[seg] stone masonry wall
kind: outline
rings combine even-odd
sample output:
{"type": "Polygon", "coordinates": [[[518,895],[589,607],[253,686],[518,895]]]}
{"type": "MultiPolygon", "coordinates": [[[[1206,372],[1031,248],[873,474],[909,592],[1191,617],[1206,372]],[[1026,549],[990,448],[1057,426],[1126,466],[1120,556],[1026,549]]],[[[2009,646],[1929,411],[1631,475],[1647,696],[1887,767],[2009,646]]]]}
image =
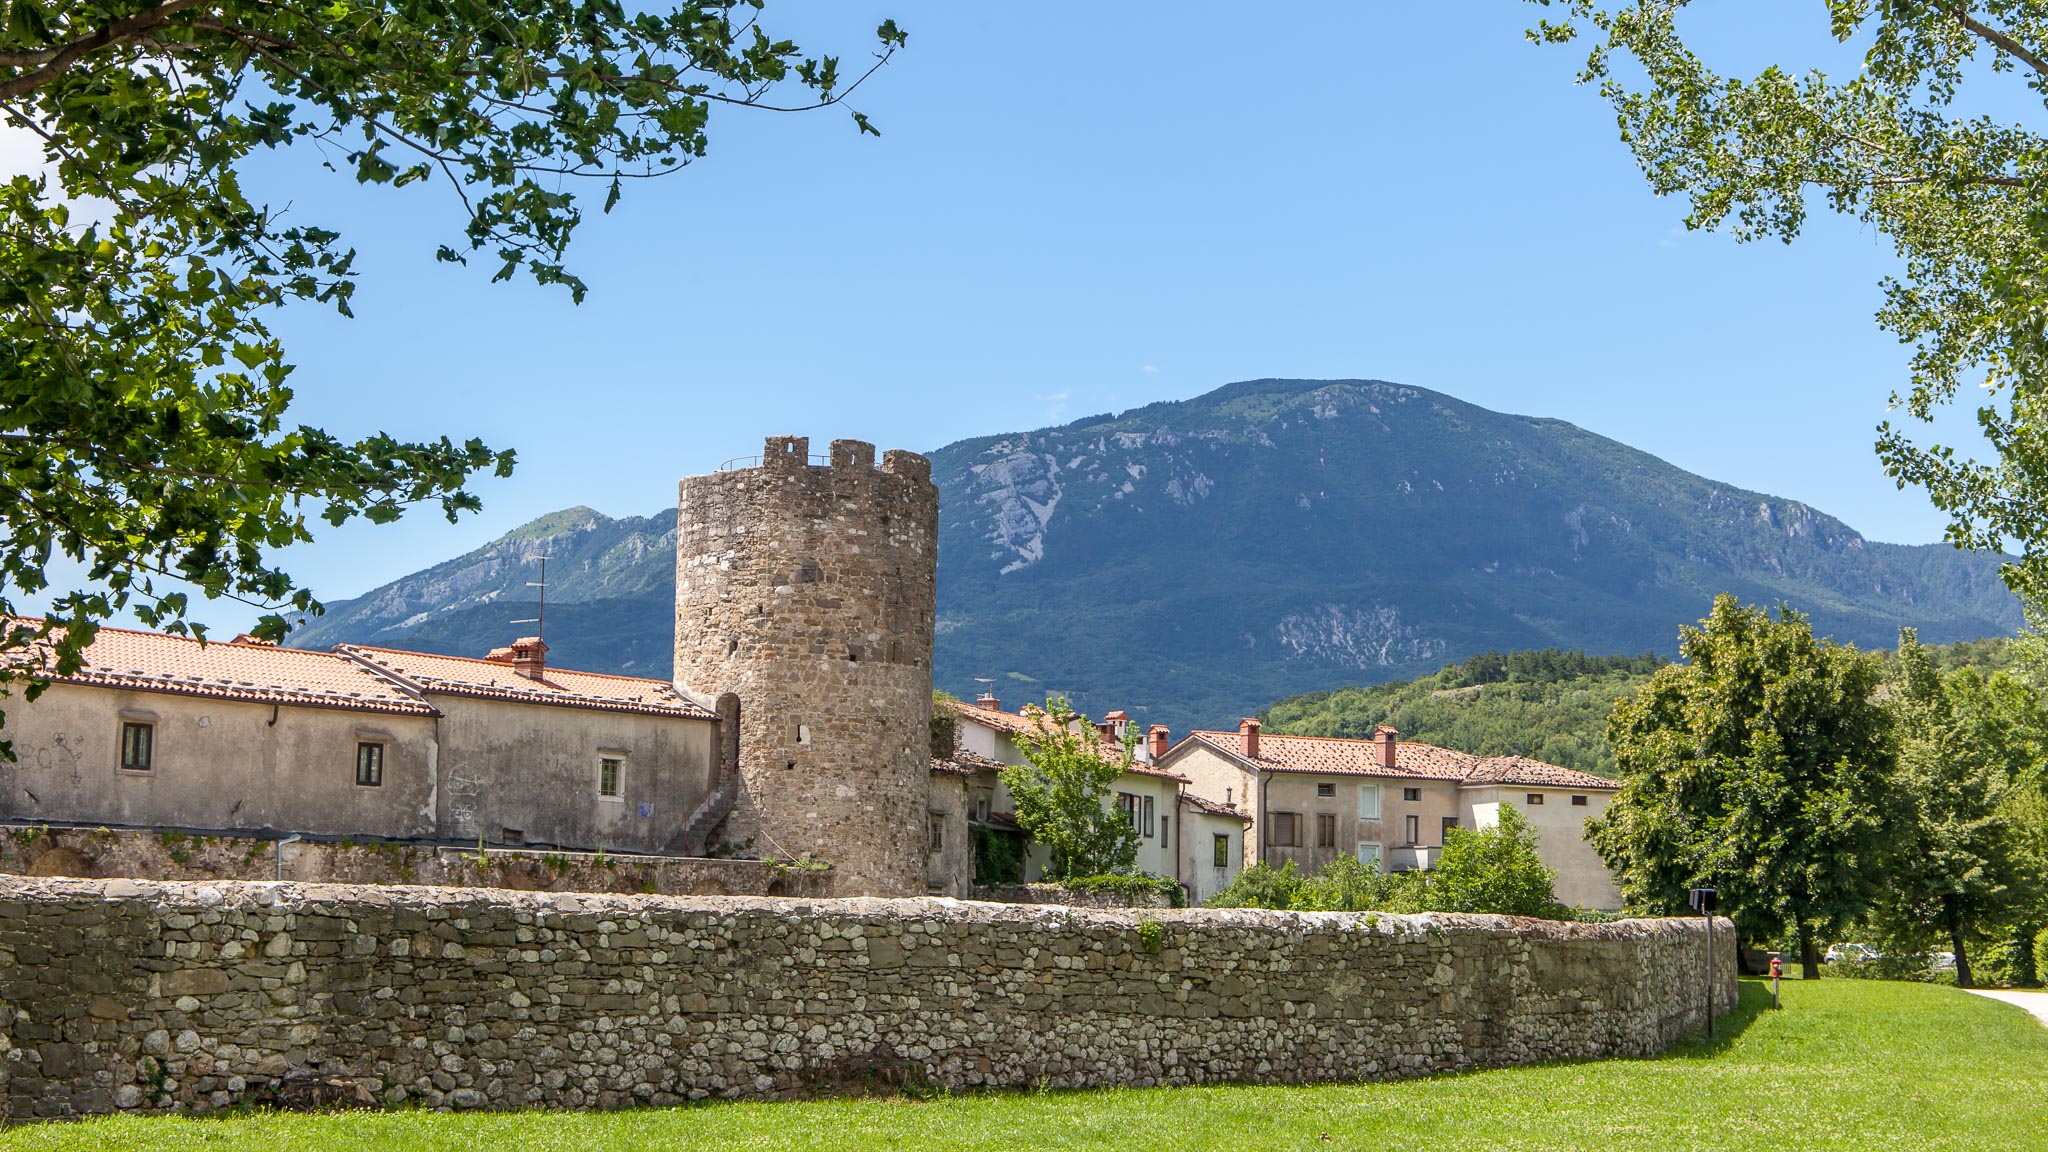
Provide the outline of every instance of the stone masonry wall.
{"type": "MultiPolygon", "coordinates": [[[[496,848],[484,849],[390,842],[302,841],[283,846],[285,880],[316,883],[407,884],[563,892],[596,892],[691,895],[804,896],[821,894],[829,884],[828,869],[764,860],[689,858],[496,848]]],[[[0,824],[0,873],[42,877],[127,878],[195,881],[275,879],[277,842],[251,836],[205,835],[0,824]]]]}
{"type": "MultiPolygon", "coordinates": [[[[360,1100],[461,1108],[608,1108],[713,1097],[773,1097],[846,1082],[929,1083],[961,1088],[1363,1080],[1540,1060],[1654,1053],[1704,1020],[1706,938],[1700,921],[1631,921],[1596,926],[1476,916],[1181,910],[1107,911],[917,900],[793,900],[548,894],[446,889],[0,878],[0,1096],[11,1119],[121,1110],[205,1110],[284,1098],[311,1084],[360,1100]]],[[[1733,957],[1720,948],[1713,976],[1724,1007],[1735,998],[1733,957]]]]}
{"type": "Polygon", "coordinates": [[[728,692],[740,698],[739,791],[724,837],[766,855],[819,858],[832,864],[834,891],[843,895],[921,896],[927,892],[926,841],[938,499],[926,458],[891,449],[877,468],[873,444],[833,440],[828,465],[812,465],[804,437],[771,437],[757,466],[686,478],[679,484],[675,675],[679,688],[707,703],[728,692]]]}

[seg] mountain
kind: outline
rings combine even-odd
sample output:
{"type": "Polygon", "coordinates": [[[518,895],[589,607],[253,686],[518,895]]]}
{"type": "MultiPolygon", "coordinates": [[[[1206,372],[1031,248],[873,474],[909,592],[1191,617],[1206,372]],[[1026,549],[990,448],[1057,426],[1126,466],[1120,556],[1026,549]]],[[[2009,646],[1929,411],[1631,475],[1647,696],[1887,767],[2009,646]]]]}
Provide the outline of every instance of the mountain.
{"type": "MultiPolygon", "coordinates": [[[[1418,675],[1486,649],[1554,647],[1673,654],[1678,625],[1703,615],[1717,591],[1806,611],[1822,635],[1889,647],[1900,624],[1915,624],[1929,643],[2011,633],[2020,623],[2018,606],[1997,578],[1998,558],[1868,541],[1839,521],[1800,503],[1723,485],[1562,421],[1502,414],[1419,388],[1376,381],[1259,381],[1052,428],[958,442],[931,454],[941,497],[937,681],[957,693],[990,676],[1010,703],[1062,691],[1093,712],[1122,707],[1143,723],[1224,725],[1288,694],[1418,675]]],[[[548,516],[472,553],[340,604],[294,637],[308,647],[353,640],[475,653],[506,641],[531,598],[538,554],[548,554],[552,657],[565,664],[662,676],[671,627],[673,512],[616,521],[580,507],[548,516]]]]}

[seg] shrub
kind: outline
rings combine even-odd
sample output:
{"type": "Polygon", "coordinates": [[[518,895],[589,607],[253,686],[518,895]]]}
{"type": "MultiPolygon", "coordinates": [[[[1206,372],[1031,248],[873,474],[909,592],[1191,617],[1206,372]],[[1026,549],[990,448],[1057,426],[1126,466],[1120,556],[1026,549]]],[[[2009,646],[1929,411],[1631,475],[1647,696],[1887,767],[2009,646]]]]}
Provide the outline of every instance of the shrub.
{"type": "Polygon", "coordinates": [[[1228,886],[1205,902],[1205,906],[1215,908],[1250,908],[1291,909],[1305,881],[1296,874],[1293,861],[1288,861],[1278,870],[1261,861],[1241,871],[1228,886]]]}
{"type": "Polygon", "coordinates": [[[1422,901],[1428,910],[1547,917],[1555,917],[1559,910],[1554,895],[1555,871],[1545,866],[1537,852],[1537,835],[1524,816],[1510,805],[1500,805],[1498,824],[1484,830],[1450,829],[1438,865],[1428,878],[1422,901]]]}
{"type": "Polygon", "coordinates": [[[1177,882],[1170,878],[1146,873],[1108,873],[1084,877],[1073,878],[1060,882],[1060,886],[1077,891],[1112,892],[1131,898],[1150,896],[1164,896],[1174,908],[1185,904],[1185,892],[1177,882]]]}

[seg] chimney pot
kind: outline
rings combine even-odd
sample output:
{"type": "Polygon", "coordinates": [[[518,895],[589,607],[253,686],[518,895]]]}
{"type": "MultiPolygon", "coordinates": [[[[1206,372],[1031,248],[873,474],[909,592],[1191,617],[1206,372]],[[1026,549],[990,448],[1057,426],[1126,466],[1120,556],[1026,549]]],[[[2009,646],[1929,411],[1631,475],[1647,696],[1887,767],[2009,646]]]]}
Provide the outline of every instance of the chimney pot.
{"type": "Polygon", "coordinates": [[[1149,759],[1155,763],[1165,755],[1170,745],[1170,731],[1165,725],[1151,725],[1148,730],[1148,739],[1149,759]]]}
{"type": "Polygon", "coordinates": [[[1257,718],[1247,717],[1240,720],[1240,732],[1243,739],[1246,758],[1259,759],[1259,738],[1261,723],[1257,718]]]}
{"type": "Polygon", "coordinates": [[[1380,764],[1383,768],[1392,769],[1397,768],[1398,750],[1397,738],[1399,732],[1392,727],[1382,725],[1375,730],[1375,738],[1379,748],[1380,764]]]}
{"type": "Polygon", "coordinates": [[[522,637],[514,642],[511,648],[511,663],[515,673],[525,678],[539,680],[544,678],[546,669],[545,657],[548,647],[539,637],[522,637]]]}

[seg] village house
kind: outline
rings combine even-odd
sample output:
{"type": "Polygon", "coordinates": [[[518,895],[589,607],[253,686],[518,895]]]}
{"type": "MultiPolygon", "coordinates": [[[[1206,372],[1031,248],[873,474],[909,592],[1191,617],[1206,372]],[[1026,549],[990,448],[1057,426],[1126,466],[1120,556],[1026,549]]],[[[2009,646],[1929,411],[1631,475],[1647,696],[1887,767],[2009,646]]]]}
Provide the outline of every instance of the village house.
{"type": "Polygon", "coordinates": [[[479,660],[346,646],[331,653],[285,649],[243,637],[216,643],[118,628],[101,628],[76,673],[58,676],[34,704],[9,706],[7,730],[18,759],[0,766],[0,819],[88,825],[523,844],[628,852],[677,851],[690,815],[712,791],[719,744],[716,717],[658,681],[549,669],[544,644],[531,637],[479,660]]]}
{"type": "Polygon", "coordinates": [[[1526,817],[1539,835],[1538,854],[1557,874],[1555,897],[1566,906],[1618,910],[1622,900],[1609,869],[1584,838],[1585,821],[1602,813],[1619,785],[1606,778],[1521,757],[1479,757],[1428,744],[1399,740],[1396,730],[1382,726],[1371,740],[1261,734],[1259,720],[1246,718],[1236,732],[1196,731],[1154,758],[1154,767],[1192,781],[1188,791],[1250,815],[1251,827],[1243,839],[1243,863],[1293,864],[1312,874],[1342,855],[1387,872],[1434,868],[1449,828],[1491,828],[1506,805],[1526,817]]]}
{"type": "MultiPolygon", "coordinates": [[[[1188,778],[1150,763],[1154,751],[1163,751],[1165,729],[1155,727],[1145,741],[1136,741],[1133,760],[1112,787],[1109,801],[1131,824],[1139,839],[1135,869],[1177,880],[1197,903],[1230,882],[1241,865],[1245,823],[1250,817],[1185,795],[1188,778]],[[1227,845],[1219,854],[1218,840],[1227,845]]],[[[1039,722],[1031,709],[1018,713],[1004,712],[998,698],[985,694],[972,704],[954,702],[958,750],[953,763],[973,766],[974,776],[967,782],[968,824],[1016,835],[1015,806],[1001,777],[1005,768],[1026,763],[1021,743],[1039,722]]],[[[1109,711],[1096,726],[1105,756],[1117,756],[1132,733],[1127,712],[1109,711]]],[[[1026,846],[1024,880],[1041,879],[1050,856],[1042,846],[1026,846]]]]}

